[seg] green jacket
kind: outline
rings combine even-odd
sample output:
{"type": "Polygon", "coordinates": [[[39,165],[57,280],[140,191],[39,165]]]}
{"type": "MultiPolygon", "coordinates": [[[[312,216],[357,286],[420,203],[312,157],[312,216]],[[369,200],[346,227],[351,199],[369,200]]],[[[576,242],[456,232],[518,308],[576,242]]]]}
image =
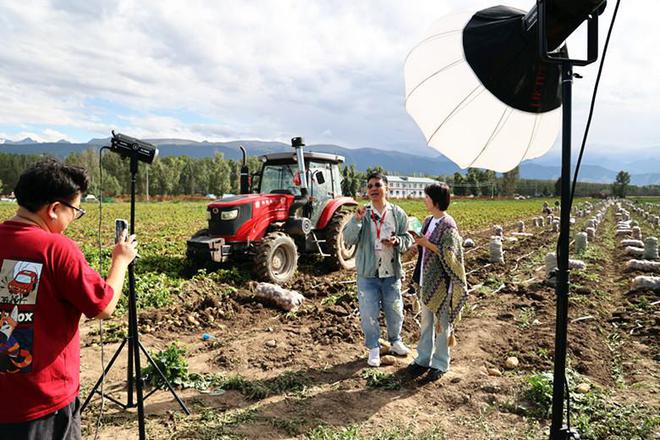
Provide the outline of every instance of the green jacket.
{"type": "MultiPolygon", "coordinates": [[[[369,222],[369,209],[364,218],[359,223],[353,216],[344,229],[343,234],[345,244],[349,246],[357,245],[356,258],[356,267],[358,277],[367,278],[373,278],[378,277],[378,270],[376,252],[374,246],[374,239],[369,222]]],[[[396,228],[396,232],[399,242],[395,247],[394,258],[394,268],[397,278],[404,279],[404,272],[401,263],[401,254],[405,253],[415,243],[412,237],[408,232],[408,217],[404,210],[398,206],[390,203],[394,216],[396,228]]]]}

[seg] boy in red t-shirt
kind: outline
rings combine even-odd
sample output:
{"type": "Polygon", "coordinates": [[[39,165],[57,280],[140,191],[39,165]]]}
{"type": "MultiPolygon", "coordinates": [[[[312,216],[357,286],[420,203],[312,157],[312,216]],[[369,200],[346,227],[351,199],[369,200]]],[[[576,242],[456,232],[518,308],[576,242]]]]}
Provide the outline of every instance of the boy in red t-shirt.
{"type": "Polygon", "coordinates": [[[69,225],[86,213],[80,206],[81,195],[87,191],[89,180],[86,170],[49,159],[37,164],[22,174],[14,191],[19,207],[15,216],[0,225],[0,391],[0,439],[80,439],[79,387],[80,355],[78,325],[83,312],[88,318],[106,319],[111,316],[119,299],[128,265],[136,256],[137,243],[134,236],[123,236],[112,252],[112,261],[106,281],[91,268],[75,243],[62,234],[69,225]]]}

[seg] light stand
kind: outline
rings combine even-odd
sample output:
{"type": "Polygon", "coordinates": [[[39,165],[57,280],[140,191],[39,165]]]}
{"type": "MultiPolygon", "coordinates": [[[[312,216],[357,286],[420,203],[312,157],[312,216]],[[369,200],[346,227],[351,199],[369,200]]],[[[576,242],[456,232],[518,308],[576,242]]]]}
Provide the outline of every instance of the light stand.
{"type": "MultiPolygon", "coordinates": [[[[156,388],[143,397],[143,381],[141,373],[140,356],[140,350],[142,351],[186,414],[190,416],[190,411],[179,397],[158,366],[139,340],[135,286],[135,260],[128,267],[128,283],[129,288],[128,305],[128,333],[112,357],[105,370],[92,389],[81,407],[81,412],[84,411],[94,394],[97,393],[125,409],[137,407],[139,431],[139,440],[146,439],[144,412],[144,401],[155,392],[156,388]],[[98,391],[98,387],[102,383],[128,341],[127,395],[127,404],[123,403],[98,391]],[[136,393],[136,399],[134,402],[134,386],[136,393]]],[[[130,159],[131,187],[130,218],[130,234],[135,234],[135,198],[139,155],[137,153],[128,155],[130,159]]]]}
{"type": "Polygon", "coordinates": [[[567,331],[568,321],[570,216],[572,200],[571,195],[571,144],[573,65],[584,66],[592,63],[597,60],[598,40],[597,12],[592,13],[587,20],[588,26],[588,47],[586,60],[579,60],[555,56],[551,55],[548,49],[548,41],[545,0],[537,0],[539,29],[539,41],[540,55],[545,61],[561,64],[562,98],[563,111],[562,116],[562,153],[560,231],[558,243],[557,261],[558,267],[556,288],[557,302],[553,383],[552,418],[550,436],[552,440],[579,438],[579,434],[574,430],[563,424],[563,411],[564,391],[567,387],[566,376],[567,331]]]}

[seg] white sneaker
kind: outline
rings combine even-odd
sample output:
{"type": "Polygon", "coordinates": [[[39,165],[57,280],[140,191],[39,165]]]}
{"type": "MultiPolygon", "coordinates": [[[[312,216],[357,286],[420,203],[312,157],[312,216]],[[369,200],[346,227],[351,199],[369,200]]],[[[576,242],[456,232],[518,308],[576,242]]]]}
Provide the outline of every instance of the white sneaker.
{"type": "Polygon", "coordinates": [[[391,345],[390,352],[392,352],[400,356],[405,356],[407,355],[412,351],[404,345],[402,341],[397,341],[391,345]]]}
{"type": "Polygon", "coordinates": [[[377,348],[369,349],[368,364],[370,366],[375,367],[379,367],[380,365],[380,349],[378,346],[377,348]]]}

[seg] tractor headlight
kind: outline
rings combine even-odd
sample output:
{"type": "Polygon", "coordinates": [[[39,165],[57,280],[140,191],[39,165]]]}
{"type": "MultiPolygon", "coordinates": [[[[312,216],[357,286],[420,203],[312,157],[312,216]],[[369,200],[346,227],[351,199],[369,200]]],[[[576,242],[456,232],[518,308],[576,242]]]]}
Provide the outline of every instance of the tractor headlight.
{"type": "Polygon", "coordinates": [[[237,209],[231,209],[233,210],[223,211],[221,214],[221,220],[233,220],[237,218],[238,216],[239,210],[237,209]]]}
{"type": "Polygon", "coordinates": [[[206,214],[207,220],[211,220],[212,216],[211,212],[209,209],[206,214]]]}

